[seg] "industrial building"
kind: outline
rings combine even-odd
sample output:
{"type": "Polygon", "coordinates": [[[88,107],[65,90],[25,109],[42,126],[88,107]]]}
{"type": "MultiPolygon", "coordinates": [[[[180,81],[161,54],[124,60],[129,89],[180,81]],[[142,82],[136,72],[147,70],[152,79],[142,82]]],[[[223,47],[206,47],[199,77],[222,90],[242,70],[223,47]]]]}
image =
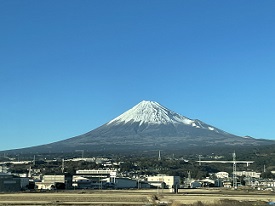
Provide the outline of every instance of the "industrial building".
{"type": "Polygon", "coordinates": [[[80,176],[90,178],[107,178],[111,176],[116,176],[117,172],[116,170],[107,170],[101,169],[97,170],[94,169],[90,170],[77,170],[76,172],[76,176],[80,176]]]}
{"type": "Polygon", "coordinates": [[[163,187],[170,188],[174,188],[179,186],[180,184],[180,177],[178,176],[169,176],[160,174],[156,176],[151,176],[147,177],[147,181],[150,185],[163,188],[163,187]]]}
{"type": "Polygon", "coordinates": [[[22,178],[6,173],[0,173],[0,192],[15,192],[20,191],[27,188],[27,187],[29,183],[29,179],[27,178],[22,178]]]}
{"type": "Polygon", "coordinates": [[[44,175],[42,181],[43,182],[35,182],[36,188],[41,190],[45,190],[62,189],[68,189],[72,187],[72,176],[68,175],[44,175]]]}
{"type": "Polygon", "coordinates": [[[93,182],[89,179],[84,177],[78,176],[73,176],[72,184],[73,188],[82,189],[86,189],[91,188],[91,183],[93,182]]]}
{"type": "MultiPolygon", "coordinates": [[[[115,170],[105,170],[101,169],[97,170],[92,169],[94,170],[77,170],[76,173],[73,177],[74,180],[80,177],[83,177],[90,180],[91,181],[90,186],[90,188],[98,189],[102,189],[104,187],[104,183],[108,182],[107,181],[106,179],[112,177],[110,178],[115,178],[117,175],[117,171],[115,170]]],[[[88,186],[88,183],[85,185],[88,186]]],[[[80,183],[80,184],[84,185],[81,183],[80,183]]]]}
{"type": "Polygon", "coordinates": [[[73,176],[73,187],[76,188],[89,189],[87,188],[100,189],[106,189],[108,188],[113,189],[142,188],[148,188],[151,186],[150,185],[143,181],[141,181],[133,179],[126,177],[121,177],[117,176],[117,171],[115,170],[105,170],[99,169],[101,170],[78,170],[76,171],[76,175],[73,176]]]}
{"type": "Polygon", "coordinates": [[[253,171],[237,171],[233,173],[237,176],[242,176],[254,178],[260,178],[261,174],[262,173],[258,173],[253,171]]]}
{"type": "Polygon", "coordinates": [[[227,172],[219,172],[215,174],[218,179],[224,179],[229,177],[229,173],[227,172]]]}
{"type": "Polygon", "coordinates": [[[106,185],[106,187],[113,187],[115,189],[125,189],[134,188],[138,188],[138,181],[134,180],[130,178],[122,177],[117,177],[115,178],[109,178],[105,180],[107,180],[106,185]]]}

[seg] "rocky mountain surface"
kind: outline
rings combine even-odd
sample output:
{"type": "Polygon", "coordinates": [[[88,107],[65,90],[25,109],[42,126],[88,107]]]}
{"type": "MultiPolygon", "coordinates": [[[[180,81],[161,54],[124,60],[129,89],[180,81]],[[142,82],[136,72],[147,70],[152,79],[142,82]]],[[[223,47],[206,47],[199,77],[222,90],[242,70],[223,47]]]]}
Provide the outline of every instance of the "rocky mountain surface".
{"type": "Polygon", "coordinates": [[[67,152],[79,150],[104,152],[107,151],[131,151],[160,150],[158,149],[166,150],[183,149],[185,148],[211,146],[217,147],[222,146],[253,146],[269,144],[274,144],[274,141],[268,140],[262,140],[251,138],[247,138],[234,135],[195,119],[190,119],[170,110],[156,102],[152,101],[142,101],[131,109],[105,124],[85,134],[74,137],[61,141],[45,145],[27,148],[19,149],[20,152],[67,152]]]}

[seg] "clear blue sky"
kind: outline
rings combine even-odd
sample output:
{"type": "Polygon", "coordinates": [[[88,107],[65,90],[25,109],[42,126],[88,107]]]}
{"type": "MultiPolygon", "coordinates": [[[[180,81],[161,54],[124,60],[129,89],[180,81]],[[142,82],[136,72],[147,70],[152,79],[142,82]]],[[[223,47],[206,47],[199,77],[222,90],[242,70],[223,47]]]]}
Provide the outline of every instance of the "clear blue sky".
{"type": "Polygon", "coordinates": [[[0,150],[12,149],[49,143],[85,133],[109,121],[143,100],[155,101],[178,113],[193,119],[198,119],[231,133],[242,136],[248,135],[258,138],[275,139],[275,0],[234,0],[230,1],[220,0],[203,1],[199,0],[130,0],[109,1],[105,0],[49,0],[45,1],[29,0],[0,0],[0,135],[1,141],[0,150]]]}

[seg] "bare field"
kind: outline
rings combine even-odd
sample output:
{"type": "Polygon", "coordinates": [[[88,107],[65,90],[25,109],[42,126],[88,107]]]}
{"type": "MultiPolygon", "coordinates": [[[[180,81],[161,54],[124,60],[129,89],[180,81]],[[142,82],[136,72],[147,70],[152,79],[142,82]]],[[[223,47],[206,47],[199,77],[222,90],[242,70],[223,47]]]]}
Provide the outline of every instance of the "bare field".
{"type": "Polygon", "coordinates": [[[275,201],[275,193],[268,192],[248,191],[215,190],[196,189],[198,190],[179,190],[179,194],[173,194],[166,190],[97,190],[69,191],[26,193],[10,193],[0,194],[0,205],[157,205],[161,203],[165,205],[185,204],[192,204],[200,201],[204,203],[214,203],[220,200],[256,201],[261,201],[266,202],[275,201]]]}
{"type": "Polygon", "coordinates": [[[163,194],[162,196],[162,200],[173,203],[187,204],[191,204],[195,203],[199,201],[203,203],[212,204],[222,200],[230,200],[245,201],[258,202],[256,201],[268,202],[275,201],[275,193],[273,192],[269,192],[247,191],[243,191],[221,190],[213,190],[197,189],[195,190],[179,190],[179,194],[163,194]]]}
{"type": "Polygon", "coordinates": [[[149,199],[146,194],[142,194],[138,193],[134,194],[126,192],[111,192],[113,191],[105,192],[93,192],[86,190],[88,191],[62,192],[56,192],[34,193],[18,193],[4,194],[0,194],[0,205],[144,205],[149,203],[149,199]]]}
{"type": "Polygon", "coordinates": [[[201,190],[191,191],[186,190],[184,191],[180,191],[179,194],[168,194],[163,196],[163,199],[165,199],[170,202],[174,203],[189,204],[193,204],[199,201],[203,203],[209,204],[213,204],[218,202],[222,200],[236,200],[240,202],[245,201],[250,201],[251,203],[259,201],[266,202],[275,201],[275,193],[266,192],[266,193],[262,192],[258,193],[259,192],[253,192],[231,191],[219,191],[221,190],[213,191],[201,190]]]}

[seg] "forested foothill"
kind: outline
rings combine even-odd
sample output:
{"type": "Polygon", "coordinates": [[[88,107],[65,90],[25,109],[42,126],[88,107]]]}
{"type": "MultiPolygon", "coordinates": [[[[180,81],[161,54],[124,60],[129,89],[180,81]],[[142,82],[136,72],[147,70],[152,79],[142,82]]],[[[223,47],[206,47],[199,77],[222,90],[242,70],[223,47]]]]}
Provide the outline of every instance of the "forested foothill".
{"type": "MultiPolygon", "coordinates": [[[[75,161],[66,161],[64,165],[64,171],[67,173],[74,174],[76,170],[87,169],[117,169],[128,176],[139,175],[148,175],[163,174],[180,176],[182,178],[187,177],[190,171],[192,178],[198,179],[211,176],[211,174],[221,171],[232,173],[232,164],[203,163],[201,164],[198,163],[199,157],[203,160],[223,160],[232,161],[232,153],[236,152],[236,160],[253,161],[255,162],[248,166],[245,164],[237,164],[237,171],[253,171],[261,173],[261,177],[266,178],[275,178],[275,176],[270,172],[275,170],[275,148],[274,144],[269,146],[251,147],[227,147],[213,148],[207,147],[195,148],[191,148],[183,150],[169,151],[162,150],[148,151],[134,151],[131,153],[125,153],[121,152],[116,154],[108,153],[103,154],[90,152],[85,152],[83,157],[88,158],[94,157],[97,158],[108,158],[108,164],[103,164],[99,162],[75,161]],[[159,154],[161,154],[160,159],[159,158],[159,154]]],[[[62,160],[66,160],[79,157],[82,155],[78,152],[72,153],[25,154],[9,154],[1,155],[1,162],[7,162],[6,165],[12,173],[27,173],[30,167],[33,169],[40,169],[42,174],[61,174],[62,160]],[[15,161],[30,161],[30,164],[13,164],[8,162],[12,160],[15,161]]]]}

